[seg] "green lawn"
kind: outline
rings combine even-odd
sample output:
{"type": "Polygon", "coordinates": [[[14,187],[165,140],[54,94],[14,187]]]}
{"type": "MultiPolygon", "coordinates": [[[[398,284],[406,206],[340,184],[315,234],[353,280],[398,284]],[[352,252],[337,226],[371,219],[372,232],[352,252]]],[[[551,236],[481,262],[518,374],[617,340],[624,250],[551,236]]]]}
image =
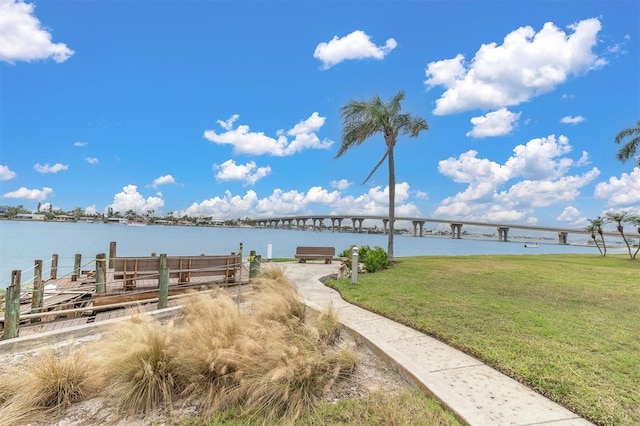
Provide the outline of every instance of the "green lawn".
{"type": "Polygon", "coordinates": [[[347,279],[327,283],[340,291],[346,300],[434,336],[474,356],[598,424],[627,425],[640,423],[640,261],[633,262],[622,256],[557,255],[492,256],[439,256],[399,258],[393,268],[373,274],[360,274],[356,287],[347,279]]]}

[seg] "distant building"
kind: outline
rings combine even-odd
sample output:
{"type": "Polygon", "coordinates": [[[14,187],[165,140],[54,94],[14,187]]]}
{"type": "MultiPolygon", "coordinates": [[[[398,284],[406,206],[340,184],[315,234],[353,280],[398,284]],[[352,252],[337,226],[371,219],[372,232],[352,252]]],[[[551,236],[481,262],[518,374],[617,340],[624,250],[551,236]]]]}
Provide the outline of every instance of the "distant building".
{"type": "Polygon", "coordinates": [[[0,217],[6,217],[8,213],[8,210],[6,208],[0,207],[0,217]]]}
{"type": "Polygon", "coordinates": [[[34,214],[30,213],[26,214],[24,213],[20,213],[16,215],[16,219],[23,220],[35,220],[44,221],[45,219],[45,215],[43,214],[34,214]]]}

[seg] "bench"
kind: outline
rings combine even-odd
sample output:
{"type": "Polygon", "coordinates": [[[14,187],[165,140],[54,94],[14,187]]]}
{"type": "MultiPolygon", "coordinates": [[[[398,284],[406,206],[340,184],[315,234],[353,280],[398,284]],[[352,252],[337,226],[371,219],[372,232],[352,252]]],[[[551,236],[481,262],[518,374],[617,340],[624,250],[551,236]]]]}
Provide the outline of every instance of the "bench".
{"type": "MultiPolygon", "coordinates": [[[[169,278],[177,278],[179,283],[187,283],[196,277],[223,276],[226,283],[234,282],[236,274],[241,265],[241,255],[202,255],[200,256],[167,256],[167,266],[169,270],[169,278]]],[[[135,290],[137,286],[137,280],[159,280],[160,274],[160,257],[155,255],[150,257],[118,257],[114,259],[114,279],[123,281],[123,290],[135,290]]]]}
{"type": "Polygon", "coordinates": [[[331,263],[335,255],[335,247],[320,247],[298,246],[296,249],[295,258],[299,260],[300,263],[304,263],[308,260],[324,260],[325,264],[331,263]]]}

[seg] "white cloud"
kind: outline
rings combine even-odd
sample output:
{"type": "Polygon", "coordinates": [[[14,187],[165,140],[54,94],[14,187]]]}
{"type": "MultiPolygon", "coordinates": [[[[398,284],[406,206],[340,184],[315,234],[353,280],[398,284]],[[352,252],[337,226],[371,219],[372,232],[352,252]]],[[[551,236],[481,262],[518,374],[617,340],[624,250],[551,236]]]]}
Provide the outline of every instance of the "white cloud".
{"type": "Polygon", "coordinates": [[[438,115],[446,115],[474,109],[492,109],[516,105],[553,90],[572,76],[576,76],[605,65],[607,61],[592,52],[597,43],[597,35],[601,28],[600,21],[596,18],[590,18],[568,27],[573,32],[568,35],[549,21],[537,34],[532,27],[522,27],[508,34],[500,45],[494,42],[482,45],[470,63],[466,63],[463,54],[458,54],[455,58],[432,62],[427,65],[425,85],[429,88],[442,85],[446,90],[436,102],[436,107],[433,112],[438,115]]]}
{"type": "Polygon", "coordinates": [[[42,201],[46,199],[49,195],[53,194],[53,189],[48,187],[44,187],[41,189],[29,189],[25,187],[22,187],[17,190],[10,192],[4,194],[3,197],[8,198],[14,198],[25,199],[33,201],[42,201]]]}
{"type": "Polygon", "coordinates": [[[90,164],[98,164],[99,162],[98,158],[94,157],[85,157],[85,161],[90,164]]]}
{"type": "Polygon", "coordinates": [[[343,191],[350,187],[353,183],[349,181],[346,179],[341,179],[339,180],[334,180],[330,182],[331,187],[335,188],[339,190],[343,191]]]}
{"type": "Polygon", "coordinates": [[[114,211],[118,211],[125,214],[127,211],[132,210],[137,213],[145,213],[150,210],[159,210],[164,204],[163,198],[150,196],[145,199],[137,190],[137,186],[131,184],[124,187],[121,192],[114,195],[114,201],[110,206],[114,211]]]}
{"type": "Polygon", "coordinates": [[[74,141],[74,146],[77,147],[83,147],[89,144],[85,143],[87,142],[77,141],[75,143],[74,141]]]}
{"type": "Polygon", "coordinates": [[[578,209],[572,206],[566,206],[560,215],[555,218],[560,222],[564,222],[572,226],[582,226],[587,225],[588,219],[582,216],[581,215],[578,209]]]}
{"type": "Polygon", "coordinates": [[[258,167],[254,161],[252,161],[242,165],[236,164],[232,158],[219,165],[214,165],[214,170],[218,170],[215,177],[219,181],[242,181],[246,184],[253,185],[259,180],[265,177],[271,173],[271,169],[269,166],[263,167],[258,167]]]}
{"type": "Polygon", "coordinates": [[[252,190],[247,191],[244,196],[233,195],[228,189],[222,197],[214,197],[199,203],[194,203],[183,212],[177,214],[180,216],[184,215],[195,216],[211,216],[220,218],[231,217],[256,217],[251,213],[258,199],[256,192],[252,190]]]}
{"type": "Polygon", "coordinates": [[[427,200],[429,197],[427,192],[417,190],[415,194],[416,198],[427,200]]]}
{"type": "MultiPolygon", "coordinates": [[[[377,186],[358,196],[344,195],[339,191],[330,191],[319,186],[311,188],[305,192],[294,190],[284,191],[276,188],[270,195],[260,199],[254,190],[248,190],[244,196],[233,195],[228,189],[222,197],[215,197],[198,203],[194,203],[178,215],[226,217],[251,217],[255,218],[288,215],[303,215],[310,214],[311,206],[323,208],[333,214],[384,215],[388,214],[388,189],[377,186]]],[[[412,202],[408,202],[410,195],[409,183],[403,182],[396,185],[396,216],[419,216],[419,210],[412,202]]]]}
{"type": "Polygon", "coordinates": [[[594,194],[596,198],[606,199],[609,206],[613,206],[621,208],[630,207],[637,207],[640,203],[640,168],[636,166],[631,173],[623,173],[618,179],[616,176],[609,178],[608,182],[601,182],[596,185],[594,194]]]}
{"type": "Polygon", "coordinates": [[[531,140],[524,145],[518,145],[513,149],[514,155],[508,159],[505,165],[510,171],[510,176],[521,176],[528,179],[534,179],[538,180],[547,179],[553,179],[564,175],[570,167],[574,165],[574,160],[562,156],[570,153],[572,148],[567,137],[561,135],[557,139],[554,134],[544,138],[535,138],[531,140]]]}
{"type": "Polygon", "coordinates": [[[371,40],[370,36],[360,30],[356,30],[341,39],[334,35],[332,40],[328,42],[322,42],[317,45],[314,54],[314,58],[319,59],[323,64],[322,69],[328,69],[337,64],[346,60],[363,59],[370,58],[378,60],[382,60],[387,54],[397,47],[397,43],[393,38],[389,38],[386,42],[384,46],[376,46],[371,40]]]}
{"type": "Polygon", "coordinates": [[[566,116],[561,119],[560,122],[564,124],[578,124],[586,120],[585,119],[584,117],[580,115],[576,116],[566,116]]]}
{"type": "Polygon", "coordinates": [[[169,174],[168,175],[164,175],[154,179],[151,185],[154,189],[161,185],[171,184],[175,184],[176,182],[173,176],[169,174]]]}
{"type": "Polygon", "coordinates": [[[568,140],[565,136],[556,137],[552,135],[546,138],[537,138],[514,148],[513,155],[502,164],[477,157],[478,152],[473,150],[463,153],[457,158],[450,158],[439,162],[439,172],[457,182],[469,184],[464,190],[443,200],[435,211],[435,215],[472,220],[502,221],[532,221],[536,220],[532,215],[536,208],[565,203],[578,197],[581,189],[595,179],[601,173],[596,167],[582,174],[569,175],[570,168],[582,165],[566,156],[572,151],[568,140]]]}
{"type": "Polygon", "coordinates": [[[62,43],[53,43],[50,31],[42,27],[39,21],[34,15],[34,5],[22,1],[6,0],[0,0],[0,61],[11,63],[18,61],[30,61],[50,58],[59,63],[68,59],[75,52],[62,43]]]}
{"type": "Polygon", "coordinates": [[[97,214],[97,210],[95,206],[96,205],[92,205],[85,208],[85,214],[88,215],[93,215],[97,214]]]}
{"type": "Polygon", "coordinates": [[[476,138],[500,136],[507,135],[511,133],[514,127],[514,123],[518,120],[522,113],[514,113],[504,108],[499,108],[501,109],[486,114],[485,116],[473,117],[470,121],[474,126],[472,130],[465,135],[476,138]]]}
{"type": "Polygon", "coordinates": [[[269,154],[275,156],[289,156],[306,149],[329,149],[334,142],[328,139],[320,140],[316,133],[321,129],[326,119],[315,112],[307,119],[301,121],[285,133],[294,138],[290,142],[283,130],[277,132],[277,138],[270,137],[261,132],[251,132],[248,125],[240,125],[234,129],[233,124],[240,117],[236,114],[226,121],[217,120],[225,132],[218,134],[212,130],[205,130],[204,137],[211,142],[218,144],[228,144],[234,146],[234,154],[241,154],[258,155],[269,154]]]}
{"type": "Polygon", "coordinates": [[[57,163],[53,165],[50,165],[47,163],[43,165],[36,163],[34,166],[34,168],[37,172],[42,173],[57,173],[61,171],[65,171],[69,169],[68,165],[64,165],[60,163],[57,163]]]}
{"type": "Polygon", "coordinates": [[[10,180],[16,177],[16,173],[10,170],[8,166],[4,165],[0,165],[0,181],[9,180],[10,180]]]}

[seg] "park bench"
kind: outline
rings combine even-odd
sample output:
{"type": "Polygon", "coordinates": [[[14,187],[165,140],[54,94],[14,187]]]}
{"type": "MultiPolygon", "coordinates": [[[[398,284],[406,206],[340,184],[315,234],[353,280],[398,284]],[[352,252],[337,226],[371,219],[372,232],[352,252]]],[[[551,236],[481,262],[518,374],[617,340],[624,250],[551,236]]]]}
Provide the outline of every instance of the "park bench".
{"type": "Polygon", "coordinates": [[[308,260],[324,260],[325,264],[331,263],[335,255],[335,247],[320,247],[298,246],[296,249],[295,258],[298,259],[300,263],[304,263],[308,260]]]}
{"type": "MultiPolygon", "coordinates": [[[[167,256],[167,266],[169,270],[169,278],[177,278],[178,283],[187,283],[196,277],[223,276],[225,282],[230,283],[235,281],[235,276],[241,265],[241,255],[202,255],[200,256],[167,256]]],[[[160,256],[151,256],[149,257],[118,257],[114,259],[114,280],[123,280],[123,290],[136,290],[138,280],[154,280],[159,282],[160,270],[160,256]]]]}

